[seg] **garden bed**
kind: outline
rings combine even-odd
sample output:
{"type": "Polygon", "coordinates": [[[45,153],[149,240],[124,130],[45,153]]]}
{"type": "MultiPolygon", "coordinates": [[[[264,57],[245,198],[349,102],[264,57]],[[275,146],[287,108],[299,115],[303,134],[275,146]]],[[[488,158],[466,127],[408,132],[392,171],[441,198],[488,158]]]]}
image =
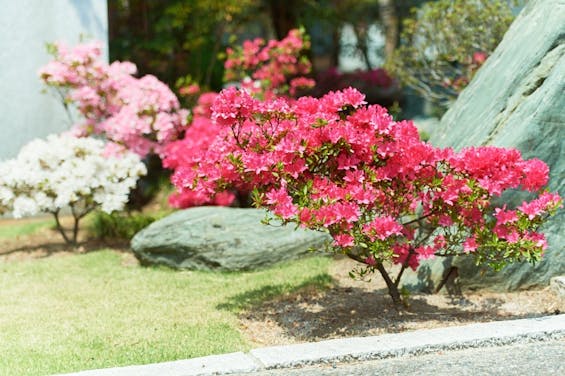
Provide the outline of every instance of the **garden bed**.
{"type": "Polygon", "coordinates": [[[558,298],[549,287],[531,290],[514,292],[492,292],[486,291],[464,292],[462,296],[449,296],[443,293],[435,294],[412,294],[405,297],[406,307],[400,311],[395,308],[379,275],[374,275],[371,281],[357,281],[350,278],[348,273],[356,263],[346,258],[338,258],[330,265],[329,274],[333,280],[332,287],[326,290],[306,290],[284,295],[258,305],[240,316],[243,330],[247,338],[257,346],[278,345],[353,336],[367,336],[480,322],[534,317],[562,313],[565,309],[565,300],[558,298]]]}

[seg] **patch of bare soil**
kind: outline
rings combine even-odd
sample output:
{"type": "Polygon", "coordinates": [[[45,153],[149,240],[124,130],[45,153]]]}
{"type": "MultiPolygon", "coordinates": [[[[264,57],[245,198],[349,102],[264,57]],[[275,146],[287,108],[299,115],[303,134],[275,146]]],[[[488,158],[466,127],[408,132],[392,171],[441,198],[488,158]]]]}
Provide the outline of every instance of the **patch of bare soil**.
{"type": "Polygon", "coordinates": [[[445,294],[414,294],[407,297],[406,305],[401,311],[395,308],[383,282],[377,274],[371,282],[352,280],[348,274],[356,263],[348,259],[339,259],[334,262],[330,273],[335,282],[333,287],[325,291],[305,290],[280,297],[257,306],[241,315],[241,328],[246,337],[257,346],[279,345],[344,337],[378,335],[382,334],[491,321],[534,317],[555,314],[565,311],[565,301],[557,297],[550,288],[507,293],[483,292],[463,292],[463,296],[449,296],[445,294]]]}
{"type": "MultiPolygon", "coordinates": [[[[270,300],[255,306],[240,315],[241,332],[256,346],[278,345],[354,336],[367,336],[421,329],[509,319],[534,317],[565,312],[565,301],[557,297],[550,288],[507,293],[485,292],[465,292],[460,296],[413,294],[407,298],[405,307],[400,310],[395,308],[379,275],[375,275],[370,282],[352,280],[348,274],[356,263],[344,257],[333,262],[330,274],[334,281],[332,287],[324,291],[308,288],[270,300]]],[[[0,239],[0,262],[20,261],[48,257],[62,257],[104,248],[110,248],[122,253],[123,266],[134,266],[138,264],[127,243],[113,243],[89,239],[84,232],[79,233],[79,245],[75,247],[67,246],[54,228],[44,228],[33,234],[12,239],[0,239]]],[[[13,220],[1,219],[0,226],[10,226],[13,220]]],[[[70,225],[71,218],[63,218],[63,225],[70,225]]]]}

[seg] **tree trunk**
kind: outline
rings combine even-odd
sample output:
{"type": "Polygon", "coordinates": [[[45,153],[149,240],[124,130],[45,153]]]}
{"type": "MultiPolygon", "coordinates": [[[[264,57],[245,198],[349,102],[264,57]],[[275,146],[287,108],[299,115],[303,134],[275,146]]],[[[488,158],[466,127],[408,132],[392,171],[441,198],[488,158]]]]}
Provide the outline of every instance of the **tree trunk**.
{"type": "MultiPolygon", "coordinates": [[[[388,292],[391,297],[396,308],[399,309],[402,307],[402,298],[400,292],[398,288],[398,284],[393,281],[388,272],[384,266],[381,262],[377,262],[374,266],[380,273],[387,286],[388,292]]],[[[364,265],[368,265],[364,257],[352,251],[345,254],[350,258],[364,265]]]]}
{"type": "Polygon", "coordinates": [[[396,48],[398,43],[399,35],[399,22],[394,0],[378,0],[379,11],[380,19],[385,31],[385,58],[387,59],[391,58],[392,54],[396,48]]]}
{"type": "Polygon", "coordinates": [[[73,245],[72,241],[69,239],[61,223],[60,222],[59,215],[59,211],[57,210],[58,211],[52,212],[56,222],[56,228],[62,236],[66,244],[71,245],[73,245]]]}
{"type": "Polygon", "coordinates": [[[290,30],[297,27],[297,20],[295,12],[296,6],[297,8],[296,0],[272,0],[268,2],[269,6],[274,29],[279,40],[285,37],[290,30]]]}
{"type": "Polygon", "coordinates": [[[119,32],[118,27],[120,20],[120,12],[118,7],[118,3],[113,1],[109,1],[107,6],[108,28],[108,33],[109,41],[113,41],[119,36],[119,32]]]}
{"type": "Polygon", "coordinates": [[[398,287],[390,277],[383,264],[377,261],[376,268],[380,273],[384,280],[387,286],[389,294],[391,297],[396,307],[399,308],[402,306],[402,300],[400,292],[398,287]]]}

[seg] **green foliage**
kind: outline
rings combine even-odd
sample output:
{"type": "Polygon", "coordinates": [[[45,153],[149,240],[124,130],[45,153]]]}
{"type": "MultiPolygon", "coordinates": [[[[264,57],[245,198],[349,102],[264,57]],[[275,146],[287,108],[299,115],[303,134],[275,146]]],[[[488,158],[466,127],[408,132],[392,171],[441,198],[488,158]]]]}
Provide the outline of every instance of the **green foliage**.
{"type": "Polygon", "coordinates": [[[404,21],[400,46],[386,64],[387,69],[404,84],[409,86],[436,104],[445,109],[457,96],[470,80],[482,62],[473,58],[475,53],[490,55],[499,43],[514,18],[510,4],[507,0],[440,0],[428,3],[412,11],[412,17],[404,21]]]}
{"type": "Polygon", "coordinates": [[[422,141],[429,141],[430,137],[430,134],[427,132],[423,130],[419,130],[419,134],[422,141]]]}
{"type": "MultiPolygon", "coordinates": [[[[373,0],[159,0],[130,0],[126,1],[109,1],[110,60],[128,60],[136,63],[141,74],[153,74],[173,88],[178,77],[191,76],[191,83],[197,82],[204,90],[219,91],[222,87],[224,51],[227,46],[241,43],[243,40],[256,37],[273,38],[279,30],[284,32],[278,38],[284,37],[289,30],[304,24],[308,33],[313,36],[312,43],[315,48],[313,55],[330,56],[332,65],[337,65],[339,31],[345,23],[352,24],[359,38],[358,46],[349,46],[351,53],[362,52],[368,42],[368,26],[379,20],[379,4],[373,0]],[[281,18],[287,30],[280,30],[274,25],[281,24],[281,18]]],[[[425,0],[395,0],[394,4],[399,18],[405,17],[409,9],[425,0]]]]}
{"type": "Polygon", "coordinates": [[[138,232],[156,220],[156,217],[141,213],[133,213],[113,212],[111,215],[104,212],[96,211],[93,216],[88,230],[90,235],[96,238],[102,239],[129,240],[138,232]]]}
{"type": "Polygon", "coordinates": [[[37,375],[56,374],[91,369],[168,361],[217,354],[249,350],[252,346],[241,334],[237,310],[251,308],[280,293],[290,293],[302,288],[321,288],[327,283],[327,273],[331,258],[310,258],[278,265],[261,271],[238,273],[180,272],[164,268],[142,268],[131,264],[131,255],[104,250],[59,257],[48,257],[26,262],[7,262],[1,264],[0,315],[0,375],[37,375]],[[236,302],[237,296],[246,298],[245,304],[236,302]]]}
{"type": "Polygon", "coordinates": [[[129,60],[135,62],[142,74],[152,73],[173,87],[176,78],[189,74],[205,88],[220,89],[223,72],[223,67],[216,55],[224,50],[223,41],[224,34],[232,32],[249,17],[256,4],[254,0],[165,0],[159,1],[139,0],[109,1],[110,43],[110,60],[129,60]]]}

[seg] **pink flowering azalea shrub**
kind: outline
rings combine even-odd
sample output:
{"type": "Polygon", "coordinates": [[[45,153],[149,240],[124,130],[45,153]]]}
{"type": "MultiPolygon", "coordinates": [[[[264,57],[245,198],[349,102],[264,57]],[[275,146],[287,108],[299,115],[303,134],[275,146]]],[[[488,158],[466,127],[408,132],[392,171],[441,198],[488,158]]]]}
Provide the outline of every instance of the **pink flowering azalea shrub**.
{"type": "Polygon", "coordinates": [[[272,99],[277,96],[286,95],[295,96],[299,90],[313,87],[315,82],[311,79],[305,77],[311,70],[311,64],[307,57],[302,54],[309,48],[310,43],[303,29],[294,29],[289,31],[288,35],[280,41],[274,40],[266,41],[260,38],[244,41],[242,46],[227,49],[227,59],[224,65],[226,70],[224,78],[225,82],[238,82],[240,86],[256,96],[265,99],[272,99]]]}
{"type": "Polygon", "coordinates": [[[41,80],[49,87],[59,93],[66,106],[70,103],[75,104],[83,119],[74,125],[75,134],[84,136],[94,134],[104,135],[107,139],[121,145],[143,157],[151,153],[161,154],[163,145],[177,139],[186,125],[188,111],[180,108],[179,101],[169,87],[152,75],[137,78],[133,76],[136,72],[136,66],[129,62],[115,62],[109,65],[100,60],[101,46],[97,41],[78,45],[72,48],[60,43],[50,44],[50,49],[55,59],[40,70],[41,80]]]}
{"type": "MultiPolygon", "coordinates": [[[[296,95],[298,90],[308,88],[314,85],[314,81],[301,75],[309,73],[311,68],[309,60],[302,55],[309,46],[308,40],[303,30],[294,29],[290,31],[287,37],[280,41],[271,40],[266,43],[263,39],[246,40],[241,47],[228,48],[227,55],[225,81],[239,81],[238,85],[252,93],[254,97],[262,99],[296,95]]],[[[213,195],[193,190],[182,182],[186,172],[196,168],[222,129],[211,118],[211,106],[218,93],[204,92],[198,99],[193,111],[193,119],[182,140],[170,142],[163,150],[163,166],[174,171],[171,182],[179,189],[169,197],[169,202],[173,207],[182,208],[203,205],[219,205],[230,206],[236,198],[236,194],[232,192],[225,192],[213,195]]],[[[181,88],[181,95],[193,97],[200,92],[200,88],[192,83],[181,88]]],[[[242,202],[251,188],[246,186],[245,190],[236,192],[242,202]]]]}
{"type": "MultiPolygon", "coordinates": [[[[211,120],[211,112],[210,107],[217,95],[211,92],[202,94],[193,110],[193,119],[189,127],[186,131],[183,139],[167,144],[164,150],[164,157],[162,161],[164,167],[174,171],[171,179],[174,185],[177,186],[177,180],[179,176],[184,176],[186,170],[190,170],[196,168],[204,155],[219,133],[221,128],[211,120]]],[[[194,206],[209,205],[214,205],[227,206],[231,205],[235,198],[234,194],[230,192],[222,192],[213,197],[194,190],[184,189],[170,195],[169,200],[170,205],[177,208],[185,208],[194,206]]]]}
{"type": "Polygon", "coordinates": [[[394,302],[401,302],[397,284],[406,268],[416,269],[422,260],[440,256],[471,254],[480,262],[499,268],[508,262],[526,260],[534,262],[540,258],[546,246],[545,237],[537,231],[548,215],[554,213],[563,201],[558,195],[543,190],[548,180],[548,167],[540,159],[523,160],[518,150],[493,147],[470,147],[459,152],[437,148],[420,140],[415,126],[409,121],[395,122],[383,107],[365,104],[364,95],[354,89],[332,92],[321,98],[303,97],[292,102],[281,98],[262,102],[244,90],[230,88],[221,92],[214,102],[212,118],[220,129],[217,137],[192,166],[175,172],[175,184],[211,197],[228,189],[252,190],[256,205],[266,207],[284,223],[292,222],[306,228],[328,232],[333,238],[333,248],[358,261],[361,265],[358,274],[379,271],[384,278],[394,302]],[[490,201],[510,189],[522,189],[532,193],[533,199],[515,208],[494,206],[490,201]],[[384,266],[388,261],[401,265],[399,274],[393,279],[384,266]]]}

